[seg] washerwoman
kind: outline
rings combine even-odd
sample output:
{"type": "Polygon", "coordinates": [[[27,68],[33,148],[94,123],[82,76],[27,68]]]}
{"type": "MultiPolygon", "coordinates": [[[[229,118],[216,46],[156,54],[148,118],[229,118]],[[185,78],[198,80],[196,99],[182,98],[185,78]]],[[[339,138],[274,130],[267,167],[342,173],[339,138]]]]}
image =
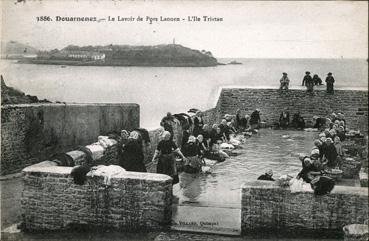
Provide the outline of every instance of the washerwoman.
{"type": "Polygon", "coordinates": [[[161,140],[158,144],[157,148],[155,151],[152,161],[154,162],[158,156],[157,171],[157,173],[164,174],[171,176],[173,179],[173,184],[175,184],[179,182],[179,180],[176,168],[175,157],[174,153],[176,153],[182,157],[186,163],[187,159],[181,152],[177,146],[171,138],[171,135],[169,131],[164,131],[163,136],[163,140],[161,140]]]}
{"type": "Polygon", "coordinates": [[[126,171],[141,172],[146,172],[146,168],[144,162],[144,156],[142,144],[140,140],[139,141],[139,136],[140,134],[136,131],[132,131],[129,137],[127,142],[124,146],[123,148],[122,159],[123,163],[121,163],[121,166],[124,167],[126,171]]]}

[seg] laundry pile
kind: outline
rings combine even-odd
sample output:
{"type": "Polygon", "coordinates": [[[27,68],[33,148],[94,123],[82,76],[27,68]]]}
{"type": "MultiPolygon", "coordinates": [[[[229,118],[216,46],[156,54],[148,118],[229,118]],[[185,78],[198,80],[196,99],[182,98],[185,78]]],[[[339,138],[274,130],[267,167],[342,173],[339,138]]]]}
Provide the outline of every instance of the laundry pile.
{"type": "Polygon", "coordinates": [[[119,166],[115,165],[111,165],[107,166],[103,165],[100,165],[92,167],[89,173],[87,173],[87,176],[92,176],[90,177],[99,176],[103,176],[104,178],[104,184],[108,186],[112,185],[111,184],[111,178],[119,175],[126,172],[127,171],[123,168],[119,166]]]}

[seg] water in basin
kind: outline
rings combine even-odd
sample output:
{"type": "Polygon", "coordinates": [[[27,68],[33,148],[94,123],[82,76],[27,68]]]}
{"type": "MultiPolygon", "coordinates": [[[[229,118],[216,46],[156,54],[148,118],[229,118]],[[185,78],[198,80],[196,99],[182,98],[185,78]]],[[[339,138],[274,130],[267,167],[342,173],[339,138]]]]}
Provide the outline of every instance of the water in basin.
{"type": "Polygon", "coordinates": [[[241,185],[247,181],[255,180],[268,169],[273,169],[275,179],[284,174],[291,174],[296,175],[301,168],[301,163],[298,158],[298,153],[309,153],[313,145],[313,140],[317,137],[317,133],[301,131],[287,131],[279,130],[261,129],[259,133],[246,140],[242,145],[240,149],[235,150],[238,156],[232,156],[224,162],[216,164],[212,169],[212,174],[192,174],[182,173],[180,176],[180,184],[173,186],[173,193],[179,200],[179,205],[209,206],[222,207],[232,207],[239,208],[241,203],[241,185]]]}

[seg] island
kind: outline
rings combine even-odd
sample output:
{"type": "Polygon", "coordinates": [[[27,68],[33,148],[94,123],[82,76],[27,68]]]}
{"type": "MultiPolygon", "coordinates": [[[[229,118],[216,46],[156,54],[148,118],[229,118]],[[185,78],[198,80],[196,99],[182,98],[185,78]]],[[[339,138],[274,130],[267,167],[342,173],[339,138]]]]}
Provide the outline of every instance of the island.
{"type": "Polygon", "coordinates": [[[212,52],[204,50],[201,51],[188,48],[178,44],[173,44],[150,46],[113,45],[99,46],[81,46],[70,45],[60,50],[56,49],[48,51],[38,51],[36,58],[24,58],[17,61],[20,63],[43,64],[61,65],[64,66],[68,65],[83,66],[138,66],[161,67],[207,67],[219,65],[217,59],[213,57],[212,52]]]}
{"type": "Polygon", "coordinates": [[[240,62],[238,62],[234,60],[234,61],[229,62],[228,65],[242,65],[242,63],[240,62]]]}

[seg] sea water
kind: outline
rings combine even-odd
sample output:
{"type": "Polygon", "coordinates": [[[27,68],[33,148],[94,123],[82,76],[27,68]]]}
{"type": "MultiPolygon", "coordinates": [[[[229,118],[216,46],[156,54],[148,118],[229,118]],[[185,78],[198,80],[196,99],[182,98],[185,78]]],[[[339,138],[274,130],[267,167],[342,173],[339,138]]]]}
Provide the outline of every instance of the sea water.
{"type": "Polygon", "coordinates": [[[21,90],[27,94],[36,95],[41,99],[45,98],[54,101],[84,103],[136,103],[140,104],[141,126],[150,129],[158,128],[161,117],[169,111],[173,113],[185,112],[192,107],[204,110],[215,107],[221,87],[231,86],[252,87],[265,87],[278,88],[282,72],[287,72],[290,79],[290,88],[301,88],[301,84],[305,71],[309,71],[313,74],[318,74],[324,82],[327,73],[332,72],[336,80],[335,86],[339,88],[368,88],[368,60],[361,59],[218,59],[219,62],[228,63],[234,60],[243,63],[239,65],[223,65],[212,67],[120,67],[98,66],[71,66],[49,65],[19,64],[15,61],[1,60],[1,73],[4,77],[6,84],[21,90]]]}

